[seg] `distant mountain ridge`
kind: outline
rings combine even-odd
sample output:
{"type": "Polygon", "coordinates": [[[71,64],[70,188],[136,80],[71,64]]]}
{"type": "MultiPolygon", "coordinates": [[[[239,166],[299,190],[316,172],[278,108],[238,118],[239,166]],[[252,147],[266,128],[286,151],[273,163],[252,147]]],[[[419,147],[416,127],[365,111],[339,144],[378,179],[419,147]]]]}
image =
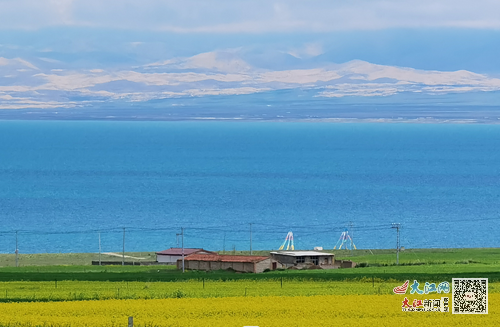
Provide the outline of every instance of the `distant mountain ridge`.
{"type": "Polygon", "coordinates": [[[374,97],[389,96],[404,93],[428,94],[428,95],[500,91],[500,79],[485,75],[463,70],[449,72],[422,70],[412,68],[380,65],[358,60],[354,60],[340,64],[303,60],[288,54],[282,55],[292,58],[287,69],[270,69],[258,61],[248,62],[238,49],[202,53],[191,57],[170,59],[125,69],[69,69],[60,62],[48,62],[41,57],[38,62],[29,62],[20,58],[0,58],[0,109],[53,108],[71,108],[120,101],[145,104],[153,99],[174,99],[194,97],[244,95],[281,90],[311,90],[314,98],[374,97]]]}

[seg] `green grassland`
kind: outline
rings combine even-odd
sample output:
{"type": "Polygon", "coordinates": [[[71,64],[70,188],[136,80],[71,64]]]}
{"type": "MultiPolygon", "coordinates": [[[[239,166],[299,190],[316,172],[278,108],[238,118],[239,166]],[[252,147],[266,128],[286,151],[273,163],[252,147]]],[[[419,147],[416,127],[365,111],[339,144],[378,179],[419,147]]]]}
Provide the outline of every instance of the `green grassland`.
{"type": "MultiPolygon", "coordinates": [[[[476,263],[489,264],[500,264],[500,248],[469,248],[457,249],[451,248],[449,249],[410,249],[401,251],[399,256],[401,265],[410,264],[458,264],[476,263]]],[[[344,250],[331,252],[336,254],[336,259],[341,259],[352,260],[358,263],[365,263],[379,265],[390,265],[395,263],[396,259],[395,250],[356,250],[352,251],[344,250]]]]}
{"type": "MultiPolygon", "coordinates": [[[[40,253],[38,254],[19,254],[19,265],[23,267],[30,266],[47,266],[74,265],[82,266],[87,265],[91,265],[92,261],[99,261],[99,253],[40,253]]],[[[152,261],[156,261],[156,256],[154,252],[128,252],[124,255],[145,259],[135,259],[125,258],[125,261],[130,262],[152,261]]],[[[0,267],[15,267],[15,254],[0,254],[0,267]]],[[[102,254],[100,259],[104,261],[122,262],[122,258],[117,256],[113,256],[102,254]]]]}

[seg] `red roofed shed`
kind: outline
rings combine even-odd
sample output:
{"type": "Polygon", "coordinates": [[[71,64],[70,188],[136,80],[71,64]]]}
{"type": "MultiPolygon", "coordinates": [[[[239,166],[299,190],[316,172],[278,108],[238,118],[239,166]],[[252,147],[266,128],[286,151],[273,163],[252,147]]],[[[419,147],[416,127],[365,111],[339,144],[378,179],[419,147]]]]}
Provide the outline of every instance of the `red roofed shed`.
{"type": "MultiPolygon", "coordinates": [[[[227,255],[209,254],[194,253],[184,258],[185,269],[200,270],[210,271],[211,270],[232,269],[241,272],[250,272],[257,273],[262,272],[266,269],[272,269],[272,262],[270,257],[260,256],[227,255]]],[[[182,260],[177,260],[177,268],[182,270],[182,260]]]]}

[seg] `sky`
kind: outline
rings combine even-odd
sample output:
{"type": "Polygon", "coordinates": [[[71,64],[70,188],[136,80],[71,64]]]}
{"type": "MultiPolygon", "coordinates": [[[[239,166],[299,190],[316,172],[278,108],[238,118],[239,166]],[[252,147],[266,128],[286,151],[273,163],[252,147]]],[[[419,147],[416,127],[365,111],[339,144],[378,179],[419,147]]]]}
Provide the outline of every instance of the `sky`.
{"type": "Polygon", "coordinates": [[[286,88],[327,88],[318,91],[317,96],[388,96],[401,92],[434,92],[439,83],[441,92],[459,87],[459,92],[490,92],[499,90],[500,65],[500,2],[489,0],[466,1],[460,0],[404,0],[355,0],[351,1],[323,0],[298,1],[246,0],[175,1],[147,0],[0,0],[0,109],[64,107],[73,107],[79,101],[112,101],[119,99],[138,101],[172,97],[260,93],[286,88]],[[417,70],[416,74],[435,76],[423,78],[409,77],[405,69],[417,70]],[[360,91],[360,81],[367,85],[369,92],[360,91]],[[449,77],[435,79],[437,71],[449,77]]]}

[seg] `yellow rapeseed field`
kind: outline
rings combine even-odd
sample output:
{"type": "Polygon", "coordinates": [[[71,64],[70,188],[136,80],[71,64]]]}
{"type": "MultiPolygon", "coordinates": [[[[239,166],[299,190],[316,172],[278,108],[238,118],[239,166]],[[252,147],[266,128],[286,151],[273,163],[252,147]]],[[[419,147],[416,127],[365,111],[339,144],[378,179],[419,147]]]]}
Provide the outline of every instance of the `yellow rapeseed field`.
{"type": "Polygon", "coordinates": [[[205,298],[118,300],[22,303],[0,303],[0,326],[16,327],[29,326],[59,327],[64,326],[81,327],[85,326],[92,327],[127,326],[127,317],[134,316],[134,326],[210,327],[217,326],[288,326],[395,326],[493,326],[500,323],[500,293],[489,294],[489,315],[454,315],[450,313],[426,312],[401,312],[403,295],[334,295],[283,297],[272,296],[260,297],[205,298]]]}

